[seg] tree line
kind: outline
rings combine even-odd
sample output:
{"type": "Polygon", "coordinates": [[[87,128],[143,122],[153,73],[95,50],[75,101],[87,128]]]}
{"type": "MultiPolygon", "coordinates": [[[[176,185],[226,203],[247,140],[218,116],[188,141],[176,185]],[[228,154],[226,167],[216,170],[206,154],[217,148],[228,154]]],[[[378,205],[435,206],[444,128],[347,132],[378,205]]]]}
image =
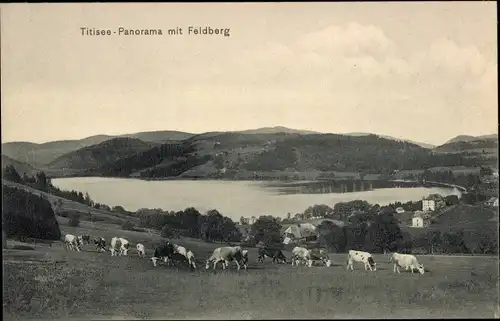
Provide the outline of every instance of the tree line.
{"type": "Polygon", "coordinates": [[[13,237],[22,240],[27,237],[34,238],[52,240],[56,240],[60,239],[61,235],[60,229],[51,205],[49,201],[43,197],[34,195],[21,189],[15,188],[2,184],[3,189],[2,198],[2,228],[7,237],[13,237]]]}
{"type": "Polygon", "coordinates": [[[206,214],[202,214],[191,206],[183,211],[164,211],[161,209],[141,209],[136,212],[136,215],[139,219],[139,227],[150,228],[160,230],[163,237],[172,237],[178,235],[201,239],[211,242],[239,242],[241,238],[240,231],[234,222],[229,218],[223,215],[216,210],[209,210],[206,214]]]}

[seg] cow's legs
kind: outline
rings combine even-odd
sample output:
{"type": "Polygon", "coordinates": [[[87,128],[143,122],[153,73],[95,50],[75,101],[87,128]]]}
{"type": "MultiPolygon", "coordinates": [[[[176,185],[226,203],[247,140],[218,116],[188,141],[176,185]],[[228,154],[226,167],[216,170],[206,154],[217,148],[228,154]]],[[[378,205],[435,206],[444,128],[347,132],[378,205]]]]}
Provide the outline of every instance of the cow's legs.
{"type": "Polygon", "coordinates": [[[412,265],[410,268],[411,268],[411,272],[414,273],[414,269],[412,265]]]}
{"type": "Polygon", "coordinates": [[[236,262],[237,266],[237,270],[240,270],[240,266],[239,262],[235,259],[234,260],[233,258],[234,262],[236,262]]]}

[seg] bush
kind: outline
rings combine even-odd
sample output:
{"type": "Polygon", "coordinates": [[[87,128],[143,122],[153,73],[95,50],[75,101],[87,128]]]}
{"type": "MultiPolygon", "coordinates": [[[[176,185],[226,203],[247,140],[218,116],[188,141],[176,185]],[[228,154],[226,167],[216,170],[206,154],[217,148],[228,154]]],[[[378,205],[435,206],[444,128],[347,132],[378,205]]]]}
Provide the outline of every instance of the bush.
{"type": "Polygon", "coordinates": [[[164,225],[164,226],[161,231],[161,237],[166,238],[173,238],[175,235],[175,231],[167,225],[164,225]]]}
{"type": "Polygon", "coordinates": [[[134,230],[134,226],[133,223],[128,220],[124,221],[122,225],[122,229],[127,230],[133,231],[134,230]]]}
{"type": "Polygon", "coordinates": [[[72,213],[70,216],[68,224],[72,227],[76,227],[79,226],[80,221],[78,213],[72,213]]]}

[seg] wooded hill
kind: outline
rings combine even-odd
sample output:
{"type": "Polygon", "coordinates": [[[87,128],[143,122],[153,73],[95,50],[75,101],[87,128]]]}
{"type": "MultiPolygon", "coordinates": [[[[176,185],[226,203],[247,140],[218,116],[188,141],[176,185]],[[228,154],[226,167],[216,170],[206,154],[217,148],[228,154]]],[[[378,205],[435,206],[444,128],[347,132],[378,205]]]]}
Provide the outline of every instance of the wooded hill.
{"type": "Polygon", "coordinates": [[[237,132],[209,132],[201,134],[193,134],[171,131],[151,132],[123,135],[119,137],[100,135],[77,141],[61,141],[42,144],[24,143],[2,143],[2,153],[14,161],[26,160],[25,164],[46,172],[50,177],[73,176],[95,176],[156,178],[181,177],[240,179],[253,177],[254,173],[295,173],[350,172],[368,174],[390,174],[398,170],[421,170],[436,167],[448,167],[455,166],[476,167],[496,164],[496,153],[499,141],[495,138],[447,143],[434,149],[429,149],[407,141],[402,141],[370,134],[354,135],[323,134],[277,127],[237,132]]]}

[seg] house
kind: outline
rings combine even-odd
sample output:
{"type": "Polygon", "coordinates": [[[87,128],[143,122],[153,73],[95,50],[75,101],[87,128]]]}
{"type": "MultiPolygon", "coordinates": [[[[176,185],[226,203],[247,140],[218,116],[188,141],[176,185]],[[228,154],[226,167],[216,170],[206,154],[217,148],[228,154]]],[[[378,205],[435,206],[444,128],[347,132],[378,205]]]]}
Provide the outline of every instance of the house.
{"type": "Polygon", "coordinates": [[[400,214],[405,212],[405,210],[401,207],[399,207],[395,209],[396,211],[396,213],[400,214]]]}
{"type": "Polygon", "coordinates": [[[445,200],[441,195],[437,194],[430,194],[430,195],[422,200],[422,210],[425,212],[434,211],[441,208],[446,206],[445,200]]]}
{"type": "Polygon", "coordinates": [[[487,201],[485,203],[486,206],[497,207],[499,206],[499,199],[497,197],[493,197],[491,198],[487,201]]]}
{"type": "Polygon", "coordinates": [[[428,225],[428,221],[426,218],[425,220],[422,214],[416,213],[412,219],[412,227],[416,227],[420,228],[424,227],[428,225]]]}

